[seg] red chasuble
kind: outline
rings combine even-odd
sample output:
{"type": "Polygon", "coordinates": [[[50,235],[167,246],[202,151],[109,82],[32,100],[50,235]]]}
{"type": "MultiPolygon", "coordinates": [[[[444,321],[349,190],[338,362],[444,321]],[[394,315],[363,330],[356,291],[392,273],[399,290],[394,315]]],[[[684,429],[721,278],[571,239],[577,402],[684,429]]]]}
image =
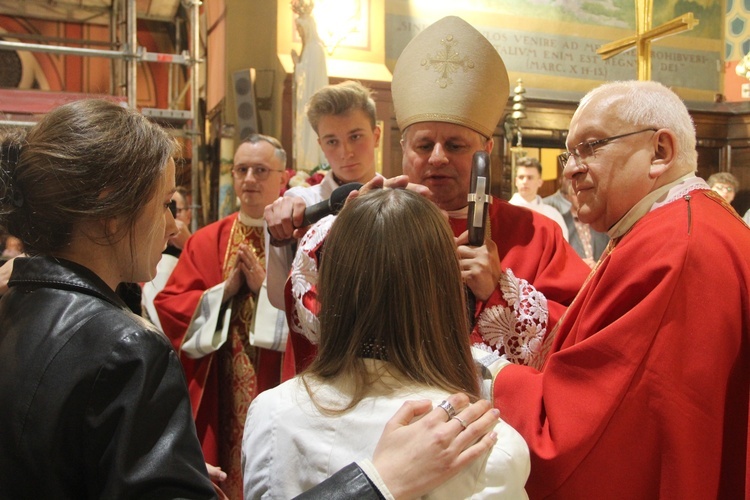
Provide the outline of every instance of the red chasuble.
{"type": "MultiPolygon", "coordinates": [[[[549,331],[557,323],[580,289],[590,271],[588,267],[565,240],[558,224],[551,219],[537,212],[510,204],[504,200],[494,198],[490,208],[490,237],[496,245],[502,268],[511,270],[516,277],[526,281],[545,297],[548,313],[546,327],[549,331]]],[[[502,287],[498,286],[488,300],[477,304],[476,325],[472,333],[473,343],[484,343],[499,349],[499,354],[506,354],[514,363],[529,364],[520,359],[516,359],[502,347],[502,342],[495,344],[490,327],[491,319],[487,317],[493,307],[505,308],[508,301],[503,295],[502,287]]],[[[449,222],[456,237],[466,231],[467,220],[451,218],[449,222]]],[[[515,313],[534,316],[534,312],[515,313]]],[[[547,331],[543,329],[541,336],[547,331]]]]}
{"type": "Polygon", "coordinates": [[[493,394],[502,417],[525,437],[531,452],[531,474],[526,486],[531,498],[584,498],[673,499],[750,498],[748,461],[748,413],[750,386],[750,230],[732,210],[711,191],[699,190],[645,214],[605,255],[558,327],[550,355],[542,373],[525,366],[508,365],[501,370],[494,381],[493,394]]]}
{"type": "MultiPolygon", "coordinates": [[[[514,276],[536,289],[531,295],[538,297],[537,291],[545,296],[534,303],[524,302],[524,307],[510,308],[507,292],[499,284],[487,302],[478,301],[475,315],[477,320],[472,336],[472,343],[486,346],[508,356],[514,362],[528,364],[531,359],[523,359],[519,345],[524,348],[535,343],[540,344],[549,326],[558,321],[581,287],[590,270],[564,239],[559,226],[552,220],[536,212],[512,205],[505,201],[495,198],[490,208],[490,237],[496,243],[503,270],[510,270],[514,276]],[[517,351],[516,357],[505,347],[511,347],[517,351]]],[[[286,353],[283,378],[288,379],[309,365],[316,353],[316,346],[298,332],[299,319],[296,315],[290,279],[285,291],[290,330],[286,353]]],[[[466,219],[450,218],[450,224],[455,236],[461,235],[466,229],[466,219]]],[[[314,289],[305,299],[307,308],[316,312],[314,289]]]]}
{"type": "Polygon", "coordinates": [[[204,291],[224,281],[236,260],[236,253],[240,243],[245,243],[254,248],[258,257],[264,262],[264,228],[245,226],[238,221],[236,213],[199,230],[187,241],[179,260],[164,289],[154,300],[163,329],[178,351],[186,374],[199,439],[207,462],[221,467],[228,476],[220,487],[231,498],[242,498],[241,440],[248,406],[259,392],[279,385],[282,353],[248,345],[248,335],[255,305],[255,294],[241,290],[232,303],[233,311],[227,341],[218,351],[198,359],[188,358],[180,351],[187,328],[204,291]]]}

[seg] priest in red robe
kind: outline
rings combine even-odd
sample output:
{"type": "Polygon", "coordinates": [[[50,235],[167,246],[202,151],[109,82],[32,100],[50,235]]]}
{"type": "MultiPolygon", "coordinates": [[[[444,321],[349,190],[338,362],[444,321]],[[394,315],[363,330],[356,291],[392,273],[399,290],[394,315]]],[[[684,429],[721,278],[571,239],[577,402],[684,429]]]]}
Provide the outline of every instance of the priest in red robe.
{"type": "Polygon", "coordinates": [[[548,340],[549,355],[542,371],[498,361],[491,368],[497,373],[491,386],[495,404],[503,417],[525,437],[531,451],[532,465],[527,490],[531,498],[750,498],[750,468],[748,464],[748,409],[750,405],[750,230],[730,207],[695,174],[697,161],[695,129],[684,103],[671,91],[657,82],[612,82],[599,87],[584,97],[572,120],[562,163],[580,202],[579,217],[598,231],[607,231],[612,240],[586,284],[548,340]]]}
{"type": "Polygon", "coordinates": [[[278,331],[277,324],[283,324],[283,313],[271,307],[265,295],[265,253],[267,234],[262,218],[265,206],[273,202],[287,182],[286,155],[277,139],[256,134],[245,140],[236,151],[232,170],[235,193],[240,201],[240,211],[199,230],[187,241],[178,262],[165,287],[155,298],[154,303],[164,330],[178,351],[186,373],[197,430],[207,462],[221,466],[228,478],[220,485],[229,498],[242,498],[241,444],[247,408],[257,394],[278,384],[280,380],[284,332],[278,331]],[[269,329],[271,338],[277,337],[279,342],[262,343],[257,338],[269,329]]]}
{"type": "MultiPolygon", "coordinates": [[[[456,238],[465,282],[476,298],[475,327],[471,335],[475,346],[487,352],[506,356],[511,362],[541,367],[540,351],[545,334],[560,318],[579,290],[590,270],[564,239],[559,226],[552,220],[536,212],[511,205],[504,200],[492,198],[485,244],[479,247],[469,247],[466,231],[472,157],[477,150],[492,152],[494,142],[492,138],[503,114],[510,90],[507,71],[497,51],[482,34],[460,18],[451,16],[442,19],[421,32],[402,52],[393,74],[392,93],[397,122],[402,131],[403,169],[410,182],[428,189],[430,198],[447,213],[456,238]],[[443,54],[453,62],[449,66],[429,63],[431,55],[443,54]]],[[[315,277],[317,270],[316,249],[322,239],[319,230],[301,241],[293,274],[287,285],[287,313],[290,324],[290,338],[285,369],[285,378],[308,365],[314,356],[317,331],[315,277]],[[293,352],[296,366],[290,366],[293,352]]]]}

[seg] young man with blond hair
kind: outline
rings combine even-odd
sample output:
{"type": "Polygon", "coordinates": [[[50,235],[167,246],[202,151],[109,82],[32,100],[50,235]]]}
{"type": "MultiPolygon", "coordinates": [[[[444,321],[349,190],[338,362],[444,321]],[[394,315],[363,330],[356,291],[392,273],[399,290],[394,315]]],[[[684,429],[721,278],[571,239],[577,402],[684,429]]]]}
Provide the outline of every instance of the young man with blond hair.
{"type": "Polygon", "coordinates": [[[314,94],[307,105],[307,118],[318,136],[318,142],[330,165],[330,169],[319,184],[309,187],[293,187],[266,208],[264,216],[275,245],[268,254],[268,295],[272,305],[284,309],[284,286],[289,273],[294,252],[292,243],[297,229],[301,227],[306,207],[330,198],[332,191],[341,185],[352,182],[364,183],[376,176],[375,151],[379,143],[381,131],[376,122],[376,108],[369,89],[354,81],[347,81],[325,87],[314,94]]]}

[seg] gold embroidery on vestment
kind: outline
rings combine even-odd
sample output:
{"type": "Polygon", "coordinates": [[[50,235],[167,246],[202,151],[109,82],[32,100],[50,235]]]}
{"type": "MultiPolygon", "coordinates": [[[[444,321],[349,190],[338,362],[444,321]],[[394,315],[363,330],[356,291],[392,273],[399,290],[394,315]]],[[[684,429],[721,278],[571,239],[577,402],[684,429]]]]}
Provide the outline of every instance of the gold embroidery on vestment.
{"type": "MultiPolygon", "coordinates": [[[[241,498],[243,489],[242,478],[241,451],[242,436],[248,407],[259,392],[256,368],[258,364],[258,349],[249,343],[249,330],[255,309],[255,295],[243,285],[239,293],[232,298],[232,316],[230,320],[228,341],[219,351],[220,380],[219,391],[219,451],[220,463],[228,476],[222,484],[222,488],[229,498],[241,498]]],[[[224,260],[223,275],[225,281],[236,265],[239,246],[243,243],[249,247],[262,266],[265,266],[264,241],[263,227],[246,226],[236,219],[231,229],[224,260]]]]}
{"type": "Polygon", "coordinates": [[[457,72],[460,67],[465,72],[474,68],[474,62],[468,56],[461,58],[459,52],[453,49],[459,42],[452,35],[448,35],[440,41],[444,48],[438,51],[434,57],[429,54],[421,61],[421,65],[426,69],[433,68],[436,72],[440,73],[440,77],[435,81],[441,88],[445,88],[454,82],[450,77],[451,74],[457,72]]]}

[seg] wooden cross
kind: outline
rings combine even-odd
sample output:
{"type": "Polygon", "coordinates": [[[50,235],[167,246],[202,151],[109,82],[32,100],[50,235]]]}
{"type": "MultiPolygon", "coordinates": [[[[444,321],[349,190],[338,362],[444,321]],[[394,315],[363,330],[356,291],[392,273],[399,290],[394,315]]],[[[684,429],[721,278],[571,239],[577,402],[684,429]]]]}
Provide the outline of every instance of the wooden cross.
{"type": "Polygon", "coordinates": [[[636,34],[624,38],[601,46],[596,52],[605,60],[635,47],[636,51],[638,64],[637,71],[638,80],[651,80],[651,43],[659,39],[693,29],[699,22],[692,13],[684,14],[655,28],[651,28],[652,22],[653,0],[635,0],[636,6],[636,34]]]}

